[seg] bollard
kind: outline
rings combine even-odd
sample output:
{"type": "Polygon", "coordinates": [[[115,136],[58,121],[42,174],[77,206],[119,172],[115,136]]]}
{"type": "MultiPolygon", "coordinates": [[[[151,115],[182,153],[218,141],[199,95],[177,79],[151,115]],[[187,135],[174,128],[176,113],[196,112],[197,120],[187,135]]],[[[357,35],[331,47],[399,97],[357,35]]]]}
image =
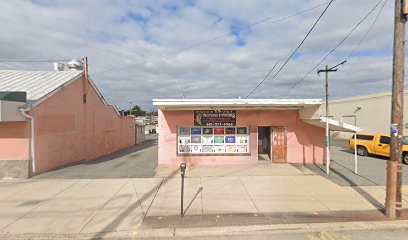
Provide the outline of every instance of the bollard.
{"type": "Polygon", "coordinates": [[[181,214],[182,218],[184,216],[183,207],[183,203],[184,187],[184,179],[186,167],[186,164],[185,163],[181,163],[180,165],[181,177],[181,214]]]}

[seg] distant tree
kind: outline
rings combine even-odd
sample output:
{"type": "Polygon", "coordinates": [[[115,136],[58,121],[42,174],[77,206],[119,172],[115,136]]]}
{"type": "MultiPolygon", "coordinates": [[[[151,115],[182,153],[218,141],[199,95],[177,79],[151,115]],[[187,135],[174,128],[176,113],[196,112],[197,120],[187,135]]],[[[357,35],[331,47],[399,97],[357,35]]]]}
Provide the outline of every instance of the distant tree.
{"type": "Polygon", "coordinates": [[[143,110],[139,107],[141,106],[135,105],[131,110],[131,115],[133,115],[137,117],[138,116],[144,116],[146,115],[146,111],[143,110]]]}

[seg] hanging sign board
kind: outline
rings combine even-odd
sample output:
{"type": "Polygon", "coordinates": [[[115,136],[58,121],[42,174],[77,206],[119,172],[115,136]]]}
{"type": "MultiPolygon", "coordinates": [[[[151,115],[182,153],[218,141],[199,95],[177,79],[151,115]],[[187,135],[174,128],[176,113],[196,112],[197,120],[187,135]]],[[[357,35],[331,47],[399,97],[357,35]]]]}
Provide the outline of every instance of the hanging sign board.
{"type": "Polygon", "coordinates": [[[235,126],[236,124],[236,111],[234,110],[195,110],[194,113],[194,126],[235,126]]]}

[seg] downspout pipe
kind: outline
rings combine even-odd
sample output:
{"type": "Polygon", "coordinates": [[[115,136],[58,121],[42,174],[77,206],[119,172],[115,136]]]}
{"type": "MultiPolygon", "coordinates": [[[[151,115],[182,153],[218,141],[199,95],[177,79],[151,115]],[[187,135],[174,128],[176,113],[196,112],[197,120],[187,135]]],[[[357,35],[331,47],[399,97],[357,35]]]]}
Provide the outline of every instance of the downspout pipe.
{"type": "Polygon", "coordinates": [[[35,129],[34,118],[27,113],[28,109],[20,109],[21,114],[25,117],[31,120],[31,132],[30,145],[31,157],[32,167],[32,171],[33,173],[36,172],[36,167],[35,150],[35,129]]]}

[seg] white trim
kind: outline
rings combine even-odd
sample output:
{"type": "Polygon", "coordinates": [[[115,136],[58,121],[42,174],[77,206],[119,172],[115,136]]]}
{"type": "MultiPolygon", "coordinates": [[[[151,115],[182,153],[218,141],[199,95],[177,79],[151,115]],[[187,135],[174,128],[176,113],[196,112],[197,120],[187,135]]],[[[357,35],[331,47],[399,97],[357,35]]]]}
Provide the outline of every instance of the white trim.
{"type": "Polygon", "coordinates": [[[153,105],[161,109],[171,110],[194,109],[204,108],[209,109],[215,108],[218,109],[226,108],[233,109],[300,109],[305,107],[314,106],[319,106],[323,103],[321,99],[153,99],[153,105]]]}

